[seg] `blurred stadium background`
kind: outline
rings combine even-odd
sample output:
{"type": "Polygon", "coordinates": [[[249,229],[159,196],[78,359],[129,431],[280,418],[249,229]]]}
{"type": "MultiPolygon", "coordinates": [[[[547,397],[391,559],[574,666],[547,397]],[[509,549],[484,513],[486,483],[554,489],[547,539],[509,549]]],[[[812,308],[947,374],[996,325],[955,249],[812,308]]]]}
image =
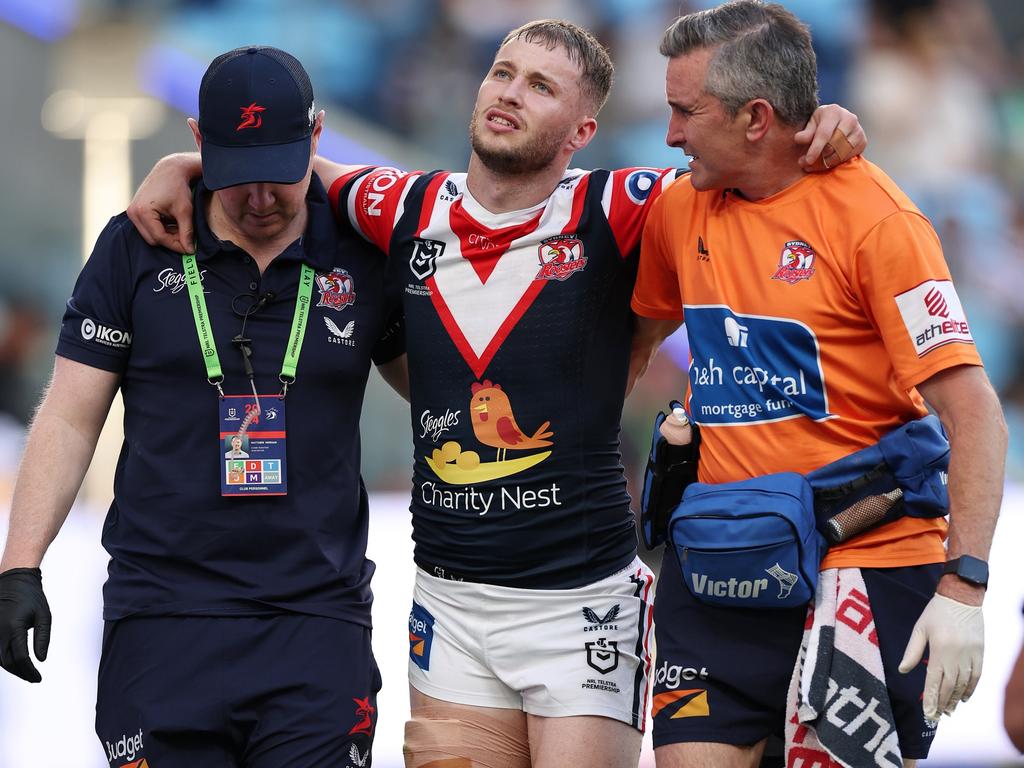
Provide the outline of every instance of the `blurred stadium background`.
{"type": "MultiPolygon", "coordinates": [[[[468,152],[466,127],[478,84],[506,30],[535,17],[565,17],[588,26],[612,49],[618,76],[595,143],[575,159],[579,167],[672,166],[686,159],[664,145],[663,61],[656,51],[660,33],[677,14],[717,3],[706,0],[211,0],[0,0],[0,307],[0,531],[2,535],[26,422],[49,373],[59,320],[84,255],[109,217],[122,209],[149,167],[163,154],[194,148],[183,118],[195,115],[198,81],[212,57],[239,44],[260,43],[281,46],[305,62],[330,129],[320,149],[332,159],[416,168],[464,168],[468,152]]],[[[1014,549],[1024,538],[1024,138],[1024,0],[784,0],[812,28],[817,46],[822,102],[838,101],[858,113],[870,139],[867,155],[900,183],[937,227],[988,371],[1003,400],[1011,435],[1007,496],[993,554],[993,583],[986,605],[988,644],[985,675],[975,698],[941,726],[929,766],[1014,765],[1015,753],[1001,730],[1002,689],[1010,662],[1020,645],[1024,566],[1014,549]]],[[[118,439],[116,428],[105,436],[79,503],[44,565],[55,621],[53,642],[40,687],[0,675],[0,766],[91,768],[105,765],[104,755],[91,730],[100,630],[99,596],[106,560],[98,542],[118,439]]],[[[404,628],[412,577],[406,500],[411,456],[407,409],[374,375],[364,408],[363,470],[372,498],[371,555],[378,563],[375,647],[385,678],[374,763],[384,768],[401,766],[401,731],[406,711],[404,628]]],[[[686,343],[675,338],[629,401],[623,418],[623,456],[631,483],[638,480],[653,413],[682,387],[686,343]]],[[[654,765],[647,746],[643,764],[654,765]]]]}

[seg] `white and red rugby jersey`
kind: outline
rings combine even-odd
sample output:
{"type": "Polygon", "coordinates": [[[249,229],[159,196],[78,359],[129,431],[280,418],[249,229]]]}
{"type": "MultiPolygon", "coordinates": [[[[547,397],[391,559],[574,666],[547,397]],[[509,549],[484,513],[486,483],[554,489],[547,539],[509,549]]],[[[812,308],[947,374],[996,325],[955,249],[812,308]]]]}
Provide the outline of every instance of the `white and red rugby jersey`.
{"type": "Polygon", "coordinates": [[[619,425],[627,374],[631,332],[630,296],[636,275],[639,239],[649,206],[675,178],[678,171],[637,168],[609,171],[570,170],[548,199],[531,209],[497,214],[485,210],[468,192],[465,173],[407,173],[379,167],[342,177],[330,189],[337,216],[388,254],[392,284],[403,293],[411,387],[415,461],[412,499],[415,557],[420,566],[439,575],[523,588],[569,588],[592,582],[628,565],[636,553],[636,540],[619,450],[619,425]]]}

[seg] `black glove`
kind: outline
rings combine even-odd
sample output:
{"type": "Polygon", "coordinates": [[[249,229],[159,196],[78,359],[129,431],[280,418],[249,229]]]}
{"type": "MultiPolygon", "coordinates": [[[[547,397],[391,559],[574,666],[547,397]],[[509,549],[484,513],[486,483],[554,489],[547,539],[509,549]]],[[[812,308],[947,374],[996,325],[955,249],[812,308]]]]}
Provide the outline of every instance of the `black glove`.
{"type": "Polygon", "coordinates": [[[33,664],[28,651],[28,629],[33,629],[33,645],[36,658],[40,661],[46,660],[51,630],[51,613],[42,588],[40,568],[15,568],[0,573],[0,666],[12,674],[34,684],[41,681],[41,675],[33,664]]]}

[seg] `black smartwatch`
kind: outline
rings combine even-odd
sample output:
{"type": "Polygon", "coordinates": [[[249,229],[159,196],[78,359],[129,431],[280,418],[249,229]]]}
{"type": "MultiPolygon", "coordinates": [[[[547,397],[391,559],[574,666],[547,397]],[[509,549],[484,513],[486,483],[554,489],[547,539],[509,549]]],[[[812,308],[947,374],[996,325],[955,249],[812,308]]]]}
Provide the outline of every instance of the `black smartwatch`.
{"type": "Polygon", "coordinates": [[[988,563],[981,559],[967,555],[945,562],[943,574],[954,574],[965,581],[983,587],[987,587],[989,575],[988,563]]]}

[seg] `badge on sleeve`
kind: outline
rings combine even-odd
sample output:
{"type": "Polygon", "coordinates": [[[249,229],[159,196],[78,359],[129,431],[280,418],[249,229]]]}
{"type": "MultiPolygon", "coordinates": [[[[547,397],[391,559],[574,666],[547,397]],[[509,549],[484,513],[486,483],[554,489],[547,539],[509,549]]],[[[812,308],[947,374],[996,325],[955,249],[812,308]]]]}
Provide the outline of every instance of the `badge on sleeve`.
{"type": "Polygon", "coordinates": [[[258,405],[250,395],[225,396],[220,402],[220,439],[222,496],[286,495],[286,452],[285,401],[275,394],[259,396],[258,405]]]}

